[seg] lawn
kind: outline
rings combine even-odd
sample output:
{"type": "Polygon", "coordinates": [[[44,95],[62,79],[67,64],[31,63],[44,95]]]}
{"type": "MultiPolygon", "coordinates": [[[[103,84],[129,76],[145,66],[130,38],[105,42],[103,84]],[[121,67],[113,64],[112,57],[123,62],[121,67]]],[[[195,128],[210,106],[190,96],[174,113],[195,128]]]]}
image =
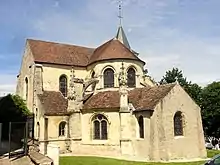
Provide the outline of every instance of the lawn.
{"type": "MultiPolygon", "coordinates": [[[[61,157],[60,160],[60,165],[96,165],[201,165],[205,162],[194,162],[176,163],[152,163],[140,162],[136,162],[121,160],[105,158],[94,157],[80,156],[78,157],[61,157]]],[[[208,157],[211,157],[219,153],[220,153],[220,151],[210,150],[208,150],[207,153],[208,157]]]]}

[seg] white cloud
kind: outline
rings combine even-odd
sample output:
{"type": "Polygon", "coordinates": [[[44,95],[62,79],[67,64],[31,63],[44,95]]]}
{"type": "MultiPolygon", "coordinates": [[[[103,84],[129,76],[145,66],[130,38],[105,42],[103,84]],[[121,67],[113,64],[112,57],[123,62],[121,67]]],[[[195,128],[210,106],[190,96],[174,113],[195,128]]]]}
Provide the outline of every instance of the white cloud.
{"type": "MultiPolygon", "coordinates": [[[[165,20],[176,15],[177,11],[173,10],[172,5],[179,5],[174,1],[170,0],[166,1],[158,0],[125,0],[123,10],[124,19],[123,20],[124,27],[133,48],[140,53],[140,57],[144,59],[147,63],[146,66],[153,77],[158,80],[164,75],[165,71],[173,67],[177,67],[183,70],[185,76],[190,80],[197,83],[202,84],[218,79],[220,67],[218,64],[220,51],[219,47],[220,39],[206,38],[188,34],[174,26],[176,25],[170,26],[163,24],[165,20]]],[[[53,40],[61,42],[68,42],[74,44],[85,45],[95,47],[106,41],[115,35],[118,22],[117,17],[118,12],[116,0],[110,0],[106,1],[100,0],[88,0],[88,3],[80,10],[76,13],[73,11],[54,12],[53,10],[49,10],[36,20],[33,20],[32,24],[36,33],[36,37],[47,40],[53,40]]]]}
{"type": "Polygon", "coordinates": [[[16,89],[16,75],[12,74],[0,74],[0,96],[3,96],[8,94],[9,93],[15,93],[16,89]]]}

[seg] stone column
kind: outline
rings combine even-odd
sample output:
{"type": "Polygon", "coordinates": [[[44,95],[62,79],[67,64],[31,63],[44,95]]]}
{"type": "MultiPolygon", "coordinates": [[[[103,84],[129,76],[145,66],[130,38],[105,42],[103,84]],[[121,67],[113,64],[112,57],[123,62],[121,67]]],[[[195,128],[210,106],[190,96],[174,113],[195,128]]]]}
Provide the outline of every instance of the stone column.
{"type": "Polygon", "coordinates": [[[73,68],[72,67],[71,74],[72,72],[71,76],[68,93],[68,106],[67,111],[71,113],[70,114],[68,124],[68,133],[69,143],[70,149],[72,152],[73,148],[74,143],[73,140],[77,139],[81,139],[81,114],[80,110],[82,106],[82,96],[77,95],[75,88],[75,77],[73,68]]]}
{"type": "Polygon", "coordinates": [[[132,155],[133,151],[132,137],[131,128],[131,118],[132,116],[129,109],[128,102],[128,97],[127,80],[127,76],[125,70],[123,62],[122,64],[121,71],[118,78],[119,84],[120,103],[120,125],[120,140],[121,154],[124,155],[132,155]]]}

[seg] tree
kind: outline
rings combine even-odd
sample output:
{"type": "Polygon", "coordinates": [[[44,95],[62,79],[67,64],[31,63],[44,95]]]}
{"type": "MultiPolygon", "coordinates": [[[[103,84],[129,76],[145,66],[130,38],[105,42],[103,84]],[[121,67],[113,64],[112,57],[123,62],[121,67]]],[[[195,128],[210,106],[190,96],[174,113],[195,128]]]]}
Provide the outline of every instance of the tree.
{"type": "Polygon", "coordinates": [[[17,95],[12,95],[10,94],[4,97],[0,100],[0,123],[3,122],[11,122],[16,121],[14,122],[20,121],[24,121],[29,114],[30,116],[30,112],[27,107],[24,101],[21,97],[17,95]]]}
{"type": "Polygon", "coordinates": [[[201,108],[204,130],[206,134],[206,135],[211,136],[220,137],[220,96],[220,82],[213,82],[205,87],[202,91],[201,94],[201,108]]]}
{"type": "MultiPolygon", "coordinates": [[[[2,131],[3,139],[7,139],[8,138],[9,128],[9,122],[25,122],[27,119],[28,115],[30,115],[31,114],[26,105],[24,101],[21,97],[17,95],[12,95],[10,94],[6,96],[1,98],[0,103],[0,123],[3,123],[2,131]]],[[[23,127],[23,124],[16,124],[12,127],[12,131],[13,133],[13,129],[17,129],[23,127]]]]}
{"type": "Polygon", "coordinates": [[[159,83],[162,84],[172,83],[178,81],[178,82],[184,89],[195,102],[199,105],[201,104],[201,93],[202,89],[198,84],[194,83],[190,82],[192,81],[187,81],[186,77],[183,76],[183,72],[177,68],[174,68],[171,70],[166,71],[165,76],[163,76],[163,77],[159,83]]]}
{"type": "Polygon", "coordinates": [[[200,106],[201,106],[201,97],[202,87],[195,83],[191,83],[191,81],[185,88],[186,91],[193,100],[200,106]]]}
{"type": "Polygon", "coordinates": [[[174,68],[171,70],[166,71],[165,76],[163,76],[163,77],[159,83],[162,84],[172,83],[178,81],[181,86],[185,86],[189,84],[188,83],[186,79],[186,78],[183,77],[183,75],[182,70],[179,70],[178,68],[174,68]]]}

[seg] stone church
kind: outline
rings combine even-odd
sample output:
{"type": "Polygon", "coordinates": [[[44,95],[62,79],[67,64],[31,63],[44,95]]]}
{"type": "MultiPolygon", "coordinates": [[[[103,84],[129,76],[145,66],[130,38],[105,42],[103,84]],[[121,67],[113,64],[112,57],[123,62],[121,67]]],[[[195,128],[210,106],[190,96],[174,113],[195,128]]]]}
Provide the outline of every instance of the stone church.
{"type": "Polygon", "coordinates": [[[128,41],[122,26],[119,26],[116,36],[96,48],[92,48],[74,45],[29,39],[27,39],[24,53],[19,74],[17,77],[17,86],[16,93],[22,97],[26,102],[28,107],[35,115],[35,138],[40,142],[40,152],[47,155],[47,144],[53,144],[58,145],[60,149],[60,153],[69,153],[73,155],[92,155],[116,157],[122,157],[146,160],[161,161],[167,161],[177,159],[182,159],[205,158],[206,154],[202,124],[200,108],[190,97],[178,83],[162,85],[158,85],[149,77],[144,69],[145,62],[140,59],[137,52],[132,49],[128,41]]]}

